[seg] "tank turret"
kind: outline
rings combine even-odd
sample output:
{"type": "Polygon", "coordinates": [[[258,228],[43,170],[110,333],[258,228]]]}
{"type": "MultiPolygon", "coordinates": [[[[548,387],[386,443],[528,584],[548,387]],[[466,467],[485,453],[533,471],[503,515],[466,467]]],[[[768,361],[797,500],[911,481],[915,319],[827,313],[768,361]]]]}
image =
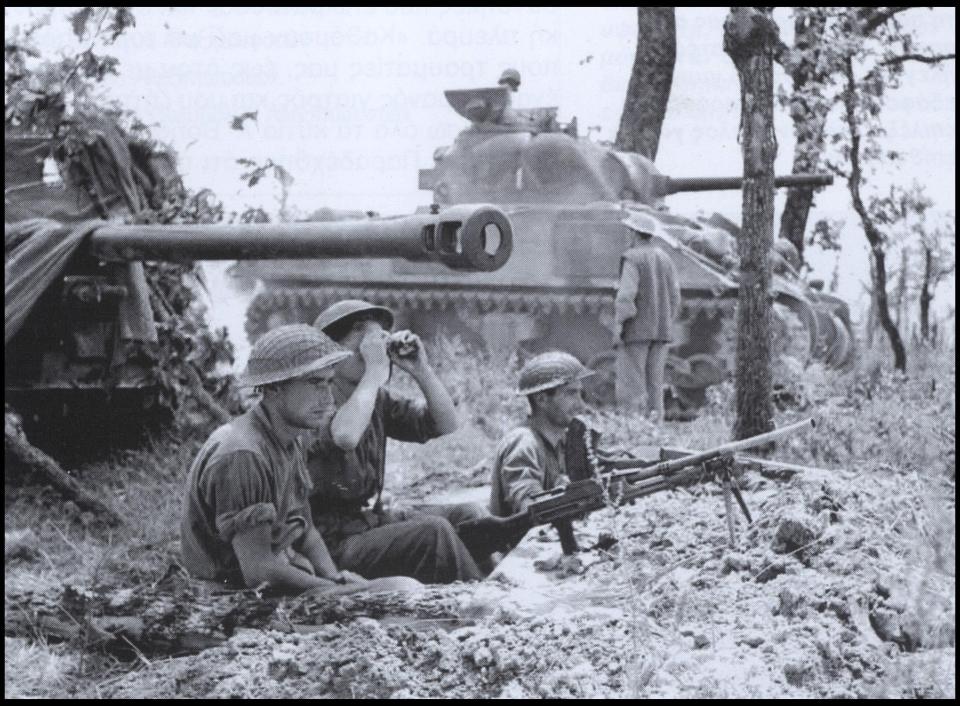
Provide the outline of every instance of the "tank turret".
{"type": "MultiPolygon", "coordinates": [[[[560,204],[629,201],[655,206],[662,206],[664,197],[680,192],[741,189],[742,177],[710,177],[676,178],[661,174],[651,161],[638,154],[617,150],[611,145],[579,137],[576,133],[575,119],[565,125],[557,122],[557,107],[517,109],[510,105],[510,91],[503,87],[446,91],[445,96],[456,112],[471,121],[471,125],[460,133],[453,145],[436,151],[434,168],[420,171],[420,188],[433,190],[435,203],[489,202],[501,204],[548,203],[560,204]]],[[[833,183],[831,174],[801,174],[776,177],[776,187],[822,187],[833,183]]]]}

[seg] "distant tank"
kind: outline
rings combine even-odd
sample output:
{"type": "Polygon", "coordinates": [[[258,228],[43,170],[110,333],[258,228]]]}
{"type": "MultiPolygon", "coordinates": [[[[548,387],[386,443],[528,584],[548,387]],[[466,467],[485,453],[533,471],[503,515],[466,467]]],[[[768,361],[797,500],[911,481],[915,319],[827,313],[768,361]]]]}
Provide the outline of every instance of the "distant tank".
{"type": "MultiPolygon", "coordinates": [[[[514,109],[508,87],[446,91],[448,103],[471,123],[450,146],[436,149],[433,168],[421,170],[419,188],[433,192],[433,209],[441,212],[458,204],[481,201],[499,205],[510,217],[516,234],[514,255],[506,266],[496,272],[474,273],[454,278],[434,265],[416,265],[398,260],[339,263],[244,262],[233,268],[236,275],[266,284],[248,309],[247,332],[253,338],[276,323],[311,320],[327,305],[340,298],[363,298],[394,308],[402,324],[427,337],[444,331],[477,345],[519,347],[531,352],[560,347],[606,373],[596,377],[590,393],[599,401],[611,399],[613,302],[620,259],[629,239],[622,221],[633,209],[652,214],[663,228],[655,241],[671,255],[680,276],[683,303],[668,367],[671,409],[675,416],[693,412],[704,402],[705,388],[732,375],[737,291],[735,225],[718,215],[708,219],[684,217],[667,212],[663,197],[679,192],[741,188],[742,178],[673,178],[663,175],[644,157],[578,136],[575,119],[566,125],[557,122],[557,108],[514,109]]],[[[778,349],[804,362],[817,358],[837,367],[848,362],[852,353],[852,332],[846,307],[841,300],[818,294],[802,282],[786,259],[781,257],[775,281],[778,349]]],[[[820,186],[832,183],[831,175],[795,175],[776,178],[777,186],[820,186]]]]}
{"type": "Polygon", "coordinates": [[[120,434],[109,425],[146,419],[164,406],[156,404],[164,373],[137,343],[156,342],[156,316],[140,261],[222,260],[288,258],[353,258],[393,258],[417,267],[433,262],[456,278],[459,272],[498,269],[511,252],[512,232],[508,218],[497,207],[461,205],[438,214],[420,214],[394,218],[368,218],[349,222],[228,225],[125,225],[118,220],[147,207],[153,184],[164,177],[177,178],[172,161],[158,160],[154,167],[120,156],[118,165],[109,155],[125,155],[125,135],[114,126],[104,134],[110,141],[109,149],[91,148],[93,170],[82,180],[68,173],[59,179],[50,135],[7,134],[5,138],[5,308],[5,400],[21,414],[30,438],[64,437],[83,422],[106,441],[120,434]]]}

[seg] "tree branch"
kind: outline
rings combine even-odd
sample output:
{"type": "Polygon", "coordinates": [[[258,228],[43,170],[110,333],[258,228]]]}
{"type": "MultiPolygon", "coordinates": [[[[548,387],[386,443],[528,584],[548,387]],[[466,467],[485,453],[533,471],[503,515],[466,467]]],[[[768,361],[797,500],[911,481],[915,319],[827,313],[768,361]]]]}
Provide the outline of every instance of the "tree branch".
{"type": "Polygon", "coordinates": [[[863,8],[860,12],[860,19],[864,22],[863,29],[864,34],[868,34],[899,14],[915,7],[889,7],[883,9],[863,8]]]}
{"type": "Polygon", "coordinates": [[[886,66],[902,64],[908,61],[915,61],[930,64],[936,64],[946,60],[955,60],[955,53],[949,54],[937,54],[933,55],[915,54],[907,54],[891,57],[881,62],[881,64],[886,66]]]}

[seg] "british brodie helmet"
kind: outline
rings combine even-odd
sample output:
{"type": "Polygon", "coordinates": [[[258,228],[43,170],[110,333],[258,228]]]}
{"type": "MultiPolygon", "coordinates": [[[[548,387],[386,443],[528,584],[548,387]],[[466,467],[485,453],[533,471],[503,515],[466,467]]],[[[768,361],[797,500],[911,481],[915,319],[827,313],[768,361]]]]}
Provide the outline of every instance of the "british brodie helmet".
{"type": "Polygon", "coordinates": [[[538,355],[528,361],[522,368],[519,375],[517,394],[522,395],[528,395],[558,387],[593,375],[595,371],[589,369],[582,365],[573,355],[559,351],[554,351],[538,355]]]}
{"type": "Polygon", "coordinates": [[[352,354],[314,327],[304,324],[291,324],[272,329],[259,338],[252,349],[245,373],[241,377],[241,386],[255,387],[297,378],[310,373],[336,364],[352,354]]]}
{"type": "Polygon", "coordinates": [[[370,316],[376,319],[386,331],[390,331],[394,323],[394,314],[390,309],[361,300],[347,299],[336,303],[326,308],[314,322],[313,326],[329,335],[336,334],[338,330],[348,323],[348,319],[355,319],[361,315],[370,316]]]}

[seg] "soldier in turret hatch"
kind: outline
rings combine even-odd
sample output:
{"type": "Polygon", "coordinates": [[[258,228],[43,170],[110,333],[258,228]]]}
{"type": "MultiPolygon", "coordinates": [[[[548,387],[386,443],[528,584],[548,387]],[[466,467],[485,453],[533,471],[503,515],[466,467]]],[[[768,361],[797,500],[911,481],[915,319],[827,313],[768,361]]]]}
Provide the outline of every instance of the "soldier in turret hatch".
{"type": "Polygon", "coordinates": [[[512,93],[516,93],[517,92],[521,82],[520,73],[516,69],[508,68],[503,71],[499,80],[498,81],[498,85],[508,87],[512,93]]]}
{"type": "Polygon", "coordinates": [[[520,78],[520,74],[516,69],[508,68],[503,71],[497,85],[510,89],[506,95],[506,102],[504,107],[497,122],[503,125],[515,125],[523,122],[523,116],[512,106],[512,94],[517,92],[521,82],[520,78]]]}

